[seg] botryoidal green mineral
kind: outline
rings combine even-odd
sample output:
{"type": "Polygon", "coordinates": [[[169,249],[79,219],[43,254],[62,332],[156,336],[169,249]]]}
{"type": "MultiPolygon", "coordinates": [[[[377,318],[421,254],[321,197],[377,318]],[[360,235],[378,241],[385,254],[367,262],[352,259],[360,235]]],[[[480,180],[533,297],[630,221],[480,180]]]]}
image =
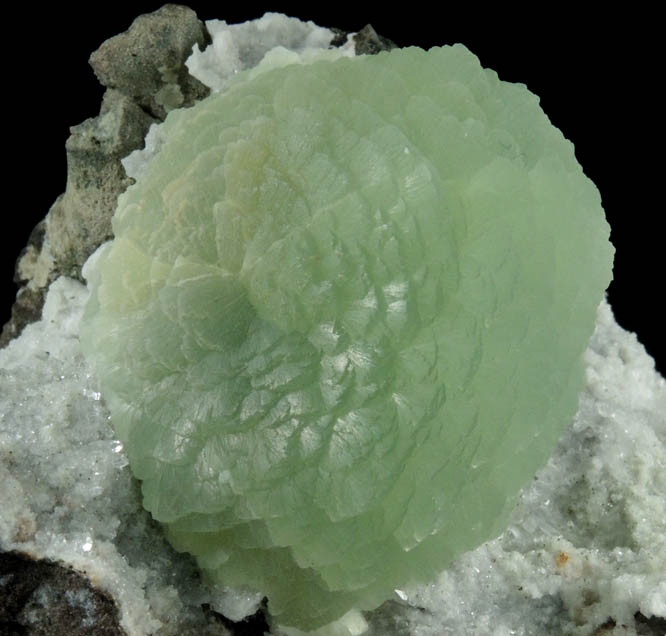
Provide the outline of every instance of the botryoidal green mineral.
{"type": "Polygon", "coordinates": [[[597,188],[582,173],[572,146],[550,122],[526,86],[502,82],[462,45],[428,50],[412,48],[382,54],[273,69],[187,109],[171,112],[164,126],[165,143],[144,174],[121,196],[113,224],[116,239],[105,247],[88,277],[92,292],[82,325],[82,345],[97,369],[118,436],[125,442],[133,472],[142,483],[145,504],[177,549],[191,552],[212,580],[254,588],[268,595],[270,612],[280,623],[311,630],[355,608],[375,608],[399,587],[434,576],[461,553],[500,533],[519,488],[543,465],[575,411],[582,378],[582,354],[593,329],[596,309],[610,280],[613,251],[597,188]]]}

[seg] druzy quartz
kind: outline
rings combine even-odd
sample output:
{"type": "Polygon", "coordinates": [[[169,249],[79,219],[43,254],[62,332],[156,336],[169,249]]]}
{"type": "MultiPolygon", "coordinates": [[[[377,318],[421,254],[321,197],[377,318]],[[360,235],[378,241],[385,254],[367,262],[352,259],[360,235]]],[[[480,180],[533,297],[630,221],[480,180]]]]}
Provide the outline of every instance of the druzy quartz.
{"type": "Polygon", "coordinates": [[[283,624],[312,630],[355,608],[375,608],[399,586],[434,575],[456,556],[498,533],[517,491],[544,462],[575,411],[582,374],[581,357],[594,326],[595,312],[610,279],[612,251],[599,195],[575,159],[573,146],[553,126],[525,86],[502,82],[462,45],[424,50],[412,48],[371,56],[280,67],[235,83],[191,108],[171,112],[163,127],[164,144],[134,185],[121,195],[113,223],[115,236],[88,269],[91,296],[82,323],[82,346],[98,371],[117,433],[126,445],[133,472],[142,482],[144,503],[177,549],[191,552],[210,579],[253,588],[268,595],[270,612],[283,624]]]}

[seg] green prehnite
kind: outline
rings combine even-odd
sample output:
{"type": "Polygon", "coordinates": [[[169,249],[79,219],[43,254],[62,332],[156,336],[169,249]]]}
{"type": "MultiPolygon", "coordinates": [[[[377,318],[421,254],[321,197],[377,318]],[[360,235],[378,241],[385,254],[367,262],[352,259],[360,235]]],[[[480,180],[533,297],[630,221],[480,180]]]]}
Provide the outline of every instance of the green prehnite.
{"type": "Polygon", "coordinates": [[[178,550],[191,552],[212,580],[258,589],[269,597],[269,610],[279,623],[311,631],[355,608],[375,608],[401,586],[433,577],[461,553],[500,533],[519,490],[544,463],[575,412],[583,374],[582,355],[594,327],[596,309],[610,280],[613,251],[598,192],[575,159],[573,145],[551,124],[526,86],[502,82],[462,45],[424,50],[412,48],[371,56],[275,68],[188,108],[170,113],[164,126],[165,143],[144,174],[121,196],[113,223],[116,239],[106,246],[89,276],[92,293],[82,324],[82,345],[97,369],[118,436],[125,442],[132,470],[142,483],[145,504],[178,550]]]}

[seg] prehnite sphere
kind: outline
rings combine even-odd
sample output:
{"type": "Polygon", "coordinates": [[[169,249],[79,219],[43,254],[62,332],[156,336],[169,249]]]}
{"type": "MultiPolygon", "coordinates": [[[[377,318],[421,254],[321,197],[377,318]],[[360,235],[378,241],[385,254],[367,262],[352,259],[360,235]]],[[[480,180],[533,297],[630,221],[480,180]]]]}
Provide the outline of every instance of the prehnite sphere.
{"type": "Polygon", "coordinates": [[[424,50],[416,48],[271,70],[187,109],[171,112],[164,125],[165,143],[144,174],[120,198],[113,224],[116,239],[105,247],[88,277],[92,293],[82,324],[82,345],[98,371],[117,433],[125,443],[133,472],[142,482],[145,504],[177,549],[191,552],[212,580],[255,588],[268,596],[270,613],[282,624],[313,630],[354,608],[371,609],[390,597],[394,588],[435,575],[460,554],[499,533],[518,490],[546,460],[575,411],[582,378],[582,354],[593,329],[596,309],[610,280],[613,251],[598,192],[575,159],[573,147],[549,121],[526,86],[502,82],[462,45],[424,50]]]}

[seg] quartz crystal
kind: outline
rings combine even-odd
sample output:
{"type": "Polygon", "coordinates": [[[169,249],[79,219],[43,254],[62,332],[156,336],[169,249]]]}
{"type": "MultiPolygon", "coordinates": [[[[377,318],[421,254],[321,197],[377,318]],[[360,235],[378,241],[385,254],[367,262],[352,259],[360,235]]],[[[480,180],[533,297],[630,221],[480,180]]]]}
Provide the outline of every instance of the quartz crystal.
{"type": "Polygon", "coordinates": [[[177,549],[191,552],[212,581],[255,589],[269,596],[269,611],[281,623],[310,631],[356,608],[374,608],[404,585],[436,575],[458,555],[499,534],[518,491],[545,461],[575,412],[582,379],[582,354],[593,330],[596,310],[610,279],[613,252],[598,192],[577,163],[573,147],[550,122],[525,86],[503,82],[462,45],[424,50],[412,48],[350,59],[288,65],[249,78],[241,74],[225,91],[167,116],[162,145],[135,184],[122,195],[113,222],[115,237],[85,269],[92,292],[81,326],[82,347],[97,369],[118,437],[126,446],[132,471],[142,482],[144,503],[177,549]]]}

